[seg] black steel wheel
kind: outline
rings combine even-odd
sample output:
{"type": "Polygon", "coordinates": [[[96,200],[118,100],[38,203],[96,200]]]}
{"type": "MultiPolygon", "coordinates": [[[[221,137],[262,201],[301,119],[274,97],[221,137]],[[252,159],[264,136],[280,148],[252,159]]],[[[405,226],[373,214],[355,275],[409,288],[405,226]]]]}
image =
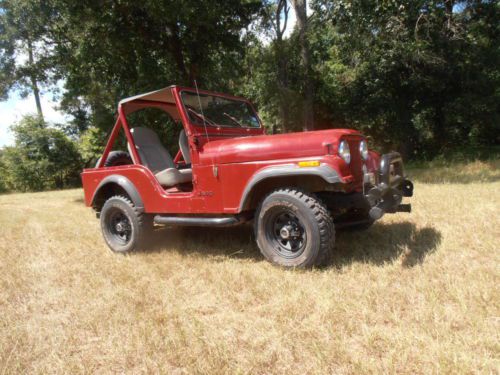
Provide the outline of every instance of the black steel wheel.
{"type": "Polygon", "coordinates": [[[100,215],[101,229],[105,240],[108,246],[112,251],[123,253],[139,249],[146,245],[147,234],[153,226],[149,217],[136,208],[132,202],[126,197],[117,195],[110,198],[104,204],[100,215]]]}
{"type": "Polygon", "coordinates": [[[117,242],[123,246],[127,244],[131,240],[132,236],[132,228],[131,223],[128,217],[119,209],[115,207],[111,207],[109,214],[109,218],[105,223],[108,234],[113,237],[113,241],[117,242]]]}
{"type": "Polygon", "coordinates": [[[265,233],[267,240],[273,244],[273,249],[285,258],[292,259],[301,255],[305,248],[307,243],[307,234],[298,216],[293,211],[286,209],[282,209],[279,207],[274,207],[271,213],[265,217],[266,222],[265,224],[266,228],[270,228],[265,233]]]}
{"type": "Polygon", "coordinates": [[[257,211],[255,218],[255,235],[262,254],[272,263],[287,267],[310,267],[320,265],[326,260],[334,244],[334,227],[332,219],[326,207],[314,196],[296,189],[290,188],[276,190],[268,195],[262,202],[257,211]]]}

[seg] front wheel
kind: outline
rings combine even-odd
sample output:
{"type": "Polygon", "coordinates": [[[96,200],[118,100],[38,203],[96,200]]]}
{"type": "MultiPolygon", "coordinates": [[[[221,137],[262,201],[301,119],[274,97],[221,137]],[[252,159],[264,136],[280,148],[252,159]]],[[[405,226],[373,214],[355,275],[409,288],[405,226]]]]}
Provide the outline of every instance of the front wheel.
{"type": "Polygon", "coordinates": [[[265,198],[258,209],[255,221],[255,234],[258,245],[263,256],[273,263],[281,266],[305,268],[320,265],[325,262],[334,245],[334,226],[332,218],[323,203],[313,196],[297,189],[290,188],[275,190],[265,198]]]}
{"type": "Polygon", "coordinates": [[[101,229],[105,240],[109,248],[114,252],[125,253],[145,247],[148,233],[153,226],[148,216],[138,210],[130,200],[126,197],[117,195],[110,198],[104,204],[100,214],[101,229]]]}

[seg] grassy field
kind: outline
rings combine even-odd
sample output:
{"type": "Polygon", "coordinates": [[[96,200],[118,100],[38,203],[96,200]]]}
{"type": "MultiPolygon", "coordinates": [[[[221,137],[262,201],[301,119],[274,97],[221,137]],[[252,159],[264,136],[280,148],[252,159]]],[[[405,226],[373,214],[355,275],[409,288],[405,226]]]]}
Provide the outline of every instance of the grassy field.
{"type": "Polygon", "coordinates": [[[328,268],[305,271],[289,271],[271,266],[261,257],[253,241],[251,227],[219,230],[199,229],[163,229],[155,233],[159,244],[150,251],[124,256],[112,254],[102,240],[98,222],[91,210],[83,206],[81,190],[0,196],[0,374],[41,373],[284,373],[289,374],[428,373],[499,373],[500,363],[500,174],[498,161],[411,171],[417,181],[412,214],[388,215],[366,232],[338,232],[335,253],[328,268]]]}

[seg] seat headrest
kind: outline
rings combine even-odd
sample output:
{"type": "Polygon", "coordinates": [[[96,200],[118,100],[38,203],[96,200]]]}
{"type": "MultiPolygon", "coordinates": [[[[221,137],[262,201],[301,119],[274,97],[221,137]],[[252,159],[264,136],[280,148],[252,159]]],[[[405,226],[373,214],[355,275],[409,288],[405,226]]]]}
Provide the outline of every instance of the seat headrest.
{"type": "Polygon", "coordinates": [[[182,129],[179,136],[179,146],[184,160],[187,164],[191,164],[191,159],[189,145],[188,139],[186,133],[184,129],[182,129]]]}
{"type": "Polygon", "coordinates": [[[142,127],[135,127],[137,128],[132,128],[130,131],[137,146],[145,145],[150,144],[156,144],[160,143],[161,145],[161,142],[157,134],[152,130],[148,128],[142,127]]]}

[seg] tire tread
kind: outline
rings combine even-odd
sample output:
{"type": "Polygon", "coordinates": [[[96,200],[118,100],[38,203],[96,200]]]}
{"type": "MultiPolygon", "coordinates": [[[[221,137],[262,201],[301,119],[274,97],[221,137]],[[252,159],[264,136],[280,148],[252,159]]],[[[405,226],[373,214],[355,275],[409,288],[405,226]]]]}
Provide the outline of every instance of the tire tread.
{"type": "Polygon", "coordinates": [[[141,230],[139,231],[138,236],[136,240],[136,248],[133,250],[146,246],[147,235],[147,231],[152,225],[152,221],[149,215],[145,214],[143,211],[138,209],[134,204],[130,198],[126,196],[118,194],[110,197],[106,200],[105,204],[109,201],[113,199],[121,201],[132,209],[137,220],[138,226],[141,230]]]}
{"type": "Polygon", "coordinates": [[[312,263],[304,266],[307,267],[321,266],[326,263],[333,249],[335,238],[335,230],[333,220],[328,209],[322,201],[313,194],[298,188],[290,187],[284,188],[277,188],[263,198],[257,209],[257,218],[266,198],[274,194],[282,194],[292,196],[306,205],[311,210],[319,228],[320,238],[320,248],[316,258],[312,263]]]}

